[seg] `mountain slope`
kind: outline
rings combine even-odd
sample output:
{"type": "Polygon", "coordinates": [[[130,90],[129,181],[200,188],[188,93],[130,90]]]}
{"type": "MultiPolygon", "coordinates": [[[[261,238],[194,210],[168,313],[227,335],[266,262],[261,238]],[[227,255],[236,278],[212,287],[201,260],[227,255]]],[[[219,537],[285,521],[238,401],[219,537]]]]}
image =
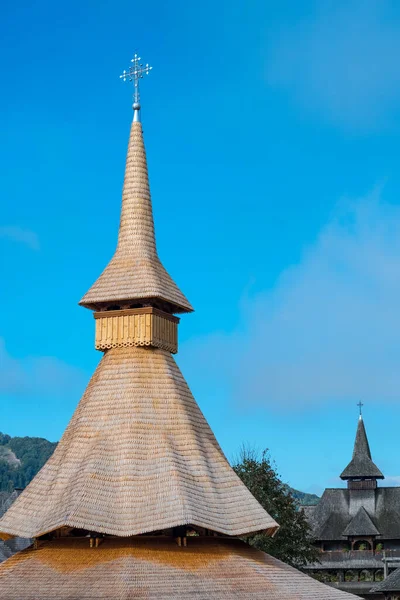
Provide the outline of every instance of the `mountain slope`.
{"type": "Polygon", "coordinates": [[[30,437],[11,437],[0,432],[0,492],[5,491],[11,492],[15,488],[24,488],[32,479],[52,454],[57,444],[42,438],[30,437]]]}
{"type": "Polygon", "coordinates": [[[308,505],[315,505],[319,503],[320,497],[315,494],[305,493],[289,487],[289,491],[298,502],[301,506],[308,505]]]}

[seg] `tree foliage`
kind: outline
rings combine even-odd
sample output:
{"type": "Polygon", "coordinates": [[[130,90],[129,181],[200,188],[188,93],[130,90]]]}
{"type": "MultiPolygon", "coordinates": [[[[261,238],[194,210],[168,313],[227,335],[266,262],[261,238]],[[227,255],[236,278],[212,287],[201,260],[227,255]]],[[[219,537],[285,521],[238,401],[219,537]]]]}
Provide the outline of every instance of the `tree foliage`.
{"type": "Polygon", "coordinates": [[[246,542],[297,568],[304,566],[308,562],[313,562],[317,560],[317,550],[312,544],[310,538],[310,529],[303,510],[292,495],[288,486],[281,481],[271,460],[268,450],[263,451],[260,455],[250,450],[242,449],[240,456],[233,467],[236,473],[263,507],[279,524],[280,528],[273,538],[263,534],[258,534],[245,538],[246,542]]]}
{"type": "Polygon", "coordinates": [[[44,464],[53,453],[57,444],[42,438],[30,437],[11,437],[0,432],[0,491],[11,491],[15,488],[25,488],[44,464]],[[19,461],[19,463],[14,463],[10,462],[7,454],[7,450],[12,452],[19,461]]]}

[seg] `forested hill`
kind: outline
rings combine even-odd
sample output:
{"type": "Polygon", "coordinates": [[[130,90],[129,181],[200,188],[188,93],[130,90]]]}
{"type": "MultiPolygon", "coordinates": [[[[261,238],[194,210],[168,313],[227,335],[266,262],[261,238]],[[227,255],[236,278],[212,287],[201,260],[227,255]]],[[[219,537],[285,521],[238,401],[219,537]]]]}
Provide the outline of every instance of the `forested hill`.
{"type": "MultiPolygon", "coordinates": [[[[0,491],[10,492],[15,488],[24,488],[32,479],[52,454],[57,446],[57,442],[50,442],[46,439],[33,437],[11,437],[0,432],[0,491]]],[[[312,504],[316,504],[319,500],[318,496],[311,494],[307,494],[291,488],[288,488],[300,505],[312,504]]]]}
{"type": "Polygon", "coordinates": [[[0,492],[5,491],[9,492],[16,488],[24,488],[32,479],[52,454],[57,444],[42,438],[30,437],[11,437],[0,432],[0,492]]]}
{"type": "Polygon", "coordinates": [[[288,488],[293,496],[298,502],[301,506],[308,505],[315,505],[319,503],[320,497],[315,494],[312,494],[299,491],[292,488],[288,488]]]}

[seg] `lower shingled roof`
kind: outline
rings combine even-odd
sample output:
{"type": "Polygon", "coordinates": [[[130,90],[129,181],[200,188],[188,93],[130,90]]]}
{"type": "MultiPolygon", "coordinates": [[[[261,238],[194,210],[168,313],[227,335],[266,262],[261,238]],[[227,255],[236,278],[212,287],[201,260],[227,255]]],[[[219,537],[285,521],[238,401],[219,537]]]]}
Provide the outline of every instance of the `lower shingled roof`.
{"type": "Polygon", "coordinates": [[[2,600],[103,600],[126,600],[130,599],[163,600],[183,598],[201,600],[227,600],[231,599],[250,600],[344,600],[356,597],[325,585],[236,539],[188,537],[188,547],[179,547],[172,538],[141,537],[137,538],[106,538],[98,548],[89,548],[89,540],[85,538],[76,539],[68,538],[41,543],[37,550],[30,548],[12,557],[0,566],[0,596],[2,600]]]}

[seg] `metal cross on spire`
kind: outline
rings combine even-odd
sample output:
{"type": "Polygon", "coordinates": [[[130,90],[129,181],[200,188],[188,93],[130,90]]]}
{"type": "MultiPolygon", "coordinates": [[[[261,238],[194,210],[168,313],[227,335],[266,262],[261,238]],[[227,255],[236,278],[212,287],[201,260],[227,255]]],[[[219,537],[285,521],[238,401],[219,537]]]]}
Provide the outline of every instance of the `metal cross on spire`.
{"type": "Polygon", "coordinates": [[[140,64],[141,58],[136,52],[134,56],[131,60],[132,65],[129,68],[127,72],[125,69],[120,77],[124,81],[128,80],[134,84],[133,104],[134,114],[134,121],[140,121],[140,99],[139,80],[143,78],[144,74],[148,75],[153,67],[148,64],[144,65],[141,62],[140,64]]]}
{"type": "Polygon", "coordinates": [[[359,408],[359,412],[361,418],[362,416],[362,407],[365,405],[360,401],[362,400],[360,400],[357,405],[359,408]]]}

